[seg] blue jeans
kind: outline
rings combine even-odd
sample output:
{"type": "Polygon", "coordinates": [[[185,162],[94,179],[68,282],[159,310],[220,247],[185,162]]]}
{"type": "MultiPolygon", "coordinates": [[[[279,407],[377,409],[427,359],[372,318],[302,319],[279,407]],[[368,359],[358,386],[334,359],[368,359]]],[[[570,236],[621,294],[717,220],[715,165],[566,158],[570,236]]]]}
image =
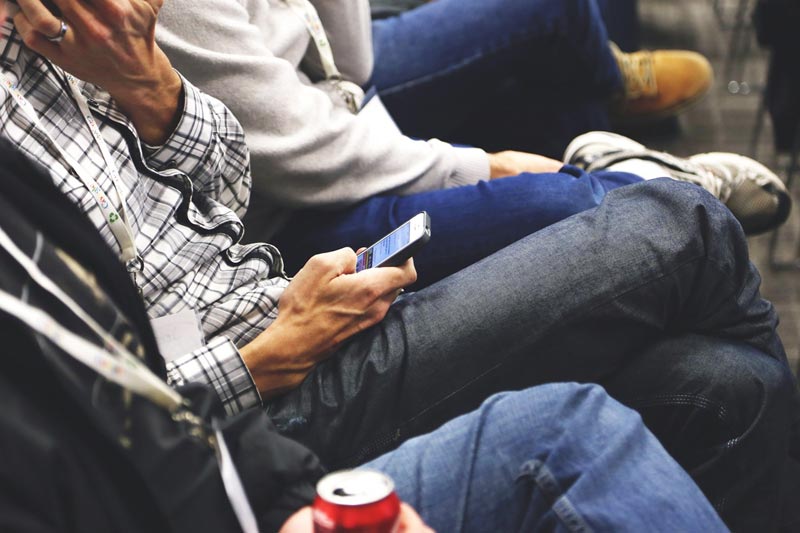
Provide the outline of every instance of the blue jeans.
{"type": "Polygon", "coordinates": [[[608,45],[608,36],[595,0],[437,0],[398,16],[373,22],[375,64],[371,81],[403,132],[414,137],[440,139],[477,146],[489,150],[516,149],[559,157],[570,140],[584,131],[608,129],[607,104],[610,96],[622,87],[621,75],[608,45]]]}
{"type": "Polygon", "coordinates": [[[596,0],[607,29],[610,39],[618,45],[622,50],[629,51],[634,51],[640,49],[640,26],[638,14],[638,0],[596,0]]]}
{"type": "Polygon", "coordinates": [[[314,254],[347,246],[355,248],[370,245],[419,212],[427,210],[432,222],[431,240],[414,258],[419,278],[414,288],[419,289],[460,270],[526,236],[572,215],[599,205],[606,193],[618,187],[642,181],[639,177],[624,173],[601,172],[586,174],[573,167],[564,167],[559,174],[528,174],[466,186],[404,196],[388,195],[369,199],[351,208],[333,212],[313,210],[301,211],[293,215],[286,228],[271,240],[282,252],[289,272],[294,273],[314,254]]]}
{"type": "Polygon", "coordinates": [[[729,525],[739,529],[765,529],[775,520],[790,425],[800,414],[795,385],[776,329],[777,316],[772,305],[759,296],[760,275],[748,259],[747,245],[741,227],[728,209],[701,188],[672,180],[654,180],[612,190],[598,208],[581,213],[526,237],[462,271],[395,302],[382,322],[344,342],[330,359],[318,365],[298,388],[270,402],[266,410],[282,431],[310,446],[332,467],[360,464],[479,406],[491,394],[551,382],[574,381],[602,384],[614,399],[638,409],[651,430],[695,480],[729,525]]]}
{"type": "Polygon", "coordinates": [[[432,433],[406,442],[398,449],[364,465],[387,473],[394,479],[399,497],[413,506],[435,531],[458,533],[557,531],[582,532],[594,531],[635,532],[714,532],[727,530],[702,493],[644,426],[638,415],[609,398],[600,387],[556,384],[492,396],[475,412],[459,417],[432,433]]]}

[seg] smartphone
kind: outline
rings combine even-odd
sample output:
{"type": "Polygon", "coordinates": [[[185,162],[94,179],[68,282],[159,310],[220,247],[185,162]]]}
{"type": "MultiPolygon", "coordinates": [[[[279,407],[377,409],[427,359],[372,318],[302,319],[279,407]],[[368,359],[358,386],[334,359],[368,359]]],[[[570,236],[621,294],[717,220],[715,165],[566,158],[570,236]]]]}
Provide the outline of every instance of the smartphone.
{"type": "Polygon", "coordinates": [[[399,266],[410,258],[430,240],[430,216],[425,212],[421,212],[361,253],[357,257],[356,272],[369,268],[385,266],[399,266]]]}
{"type": "Polygon", "coordinates": [[[59,17],[61,16],[61,12],[59,8],[55,5],[55,3],[50,0],[41,0],[44,6],[50,10],[55,16],[59,17]]]}
{"type": "MultiPolygon", "coordinates": [[[[42,4],[56,16],[59,17],[62,15],[58,7],[50,0],[41,0],[42,4]]],[[[8,0],[10,3],[17,4],[17,0],[8,0]]]]}

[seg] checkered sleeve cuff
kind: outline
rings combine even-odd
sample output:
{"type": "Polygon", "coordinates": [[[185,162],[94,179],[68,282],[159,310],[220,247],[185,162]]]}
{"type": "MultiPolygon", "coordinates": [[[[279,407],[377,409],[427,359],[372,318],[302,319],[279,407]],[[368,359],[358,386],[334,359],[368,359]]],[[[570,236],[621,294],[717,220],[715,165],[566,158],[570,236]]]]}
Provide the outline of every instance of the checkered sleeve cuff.
{"type": "Polygon", "coordinates": [[[157,171],[161,171],[169,169],[177,169],[189,176],[193,176],[198,168],[206,162],[208,152],[212,149],[212,141],[215,137],[216,124],[212,109],[208,106],[203,94],[194,86],[181,76],[184,93],[184,105],[180,119],[174,131],[164,144],[160,146],[144,146],[148,166],[157,171]]]}
{"type": "Polygon", "coordinates": [[[251,407],[261,405],[261,398],[250,373],[233,343],[225,337],[215,337],[208,342],[206,346],[173,361],[167,365],[167,375],[170,385],[179,386],[190,382],[210,384],[215,390],[229,415],[235,414],[251,407]]]}

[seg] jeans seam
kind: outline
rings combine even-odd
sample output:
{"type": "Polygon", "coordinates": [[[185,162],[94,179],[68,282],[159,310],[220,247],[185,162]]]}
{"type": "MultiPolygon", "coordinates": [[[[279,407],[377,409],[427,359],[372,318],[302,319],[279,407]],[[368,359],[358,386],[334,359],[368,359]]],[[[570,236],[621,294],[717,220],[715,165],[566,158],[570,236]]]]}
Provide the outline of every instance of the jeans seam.
{"type": "MultiPolygon", "coordinates": [[[[665,401],[659,401],[659,396],[647,401],[635,402],[631,406],[638,411],[642,407],[665,405],[698,405],[702,407],[706,405],[712,405],[715,403],[703,397],[695,395],[676,395],[672,397],[679,401],[670,401],[671,396],[665,396],[661,397],[665,401]]],[[[731,450],[749,435],[758,424],[762,417],[766,408],[767,395],[762,391],[760,405],[756,416],[748,425],[744,432],[726,441],[723,445],[724,450],[731,450]]],[[[727,506],[727,497],[723,496],[720,500],[712,501],[713,506],[718,513],[723,513],[727,506]]],[[[722,422],[727,422],[727,412],[723,406],[719,403],[718,407],[717,416],[722,422]]]]}
{"type": "Polygon", "coordinates": [[[724,406],[705,397],[700,395],[684,394],[675,394],[673,395],[662,395],[634,401],[631,405],[636,408],[653,407],[668,405],[691,405],[703,408],[713,408],[717,419],[723,422],[727,422],[728,418],[728,413],[724,406]]]}
{"type": "Polygon", "coordinates": [[[543,462],[534,459],[523,464],[521,471],[517,478],[517,482],[523,478],[530,478],[546,498],[551,509],[567,530],[576,533],[584,533],[592,531],[592,529],[578,511],[567,496],[550,470],[543,462]]]}

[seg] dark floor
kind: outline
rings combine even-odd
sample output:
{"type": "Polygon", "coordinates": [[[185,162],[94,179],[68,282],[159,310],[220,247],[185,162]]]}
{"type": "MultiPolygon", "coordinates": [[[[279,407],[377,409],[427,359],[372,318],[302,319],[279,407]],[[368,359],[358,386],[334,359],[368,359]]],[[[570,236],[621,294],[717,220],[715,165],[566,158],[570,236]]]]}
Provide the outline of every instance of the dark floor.
{"type": "MultiPolygon", "coordinates": [[[[751,141],[760,99],[759,87],[762,83],[767,59],[754,43],[732,73],[726,73],[725,67],[732,35],[731,26],[739,0],[721,0],[722,7],[727,7],[721,24],[713,8],[714,0],[640,0],[640,16],[642,23],[642,38],[646,48],[683,48],[697,50],[706,55],[715,67],[716,82],[709,96],[678,119],[653,130],[635,132],[636,138],[652,147],[683,155],[709,151],[728,151],[751,155],[751,141]],[[747,81],[752,88],[748,94],[731,94],[728,87],[730,78],[740,81],[747,81]]],[[[775,304],[781,317],[780,333],[793,368],[797,370],[800,360],[800,271],[775,271],[769,267],[768,250],[771,235],[750,238],[751,256],[763,275],[762,294],[775,304]]],[[[795,210],[790,219],[778,235],[778,258],[788,258],[797,250],[800,239],[800,205],[797,187],[794,188],[795,210]]],[[[773,168],[784,168],[779,174],[785,178],[785,157],[775,157],[769,121],[757,146],[759,159],[773,168]]]]}

